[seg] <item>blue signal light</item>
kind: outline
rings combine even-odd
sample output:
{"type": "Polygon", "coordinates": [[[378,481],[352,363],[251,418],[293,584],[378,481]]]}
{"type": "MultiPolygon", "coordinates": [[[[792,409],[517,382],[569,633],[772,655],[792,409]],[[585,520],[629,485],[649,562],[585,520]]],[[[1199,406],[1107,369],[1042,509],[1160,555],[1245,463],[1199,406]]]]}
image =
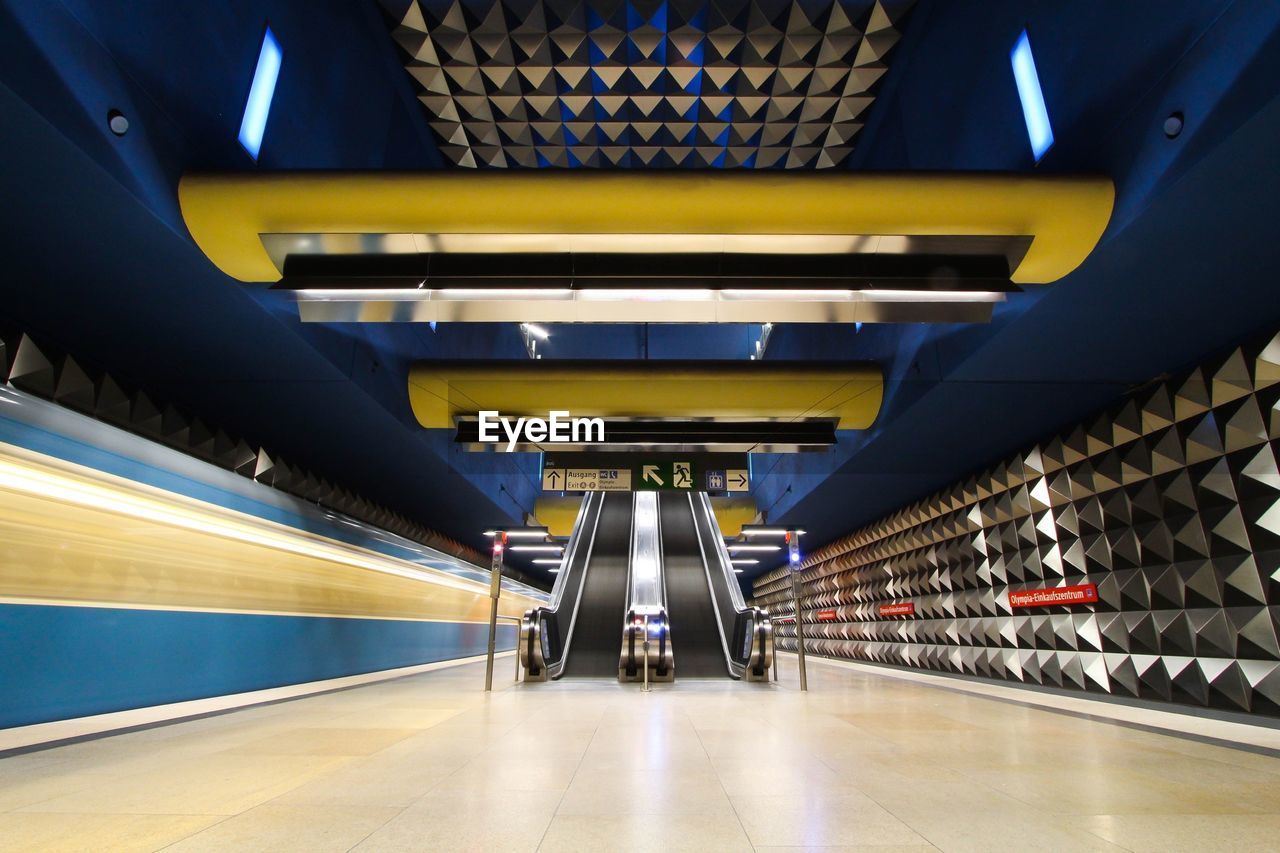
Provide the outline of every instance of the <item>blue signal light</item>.
{"type": "Polygon", "coordinates": [[[268,26],[265,33],[238,136],[239,142],[256,162],[258,158],[275,89],[282,63],[282,51],[274,34],[268,26]]]}
{"type": "Polygon", "coordinates": [[[1011,61],[1030,142],[1037,163],[1055,141],[1027,33],[1024,29],[1011,51],[1011,61]]]}

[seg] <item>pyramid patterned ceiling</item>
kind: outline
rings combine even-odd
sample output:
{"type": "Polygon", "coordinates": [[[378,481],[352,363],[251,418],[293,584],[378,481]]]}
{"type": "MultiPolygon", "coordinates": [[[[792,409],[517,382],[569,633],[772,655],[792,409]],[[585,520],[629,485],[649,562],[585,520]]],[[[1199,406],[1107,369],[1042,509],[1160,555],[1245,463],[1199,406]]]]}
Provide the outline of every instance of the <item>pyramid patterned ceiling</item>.
{"type": "Polygon", "coordinates": [[[394,33],[444,155],[461,167],[736,168],[779,169],[829,168],[843,164],[852,150],[913,0],[663,0],[578,0],[409,0],[382,0],[395,21],[394,33]]]}

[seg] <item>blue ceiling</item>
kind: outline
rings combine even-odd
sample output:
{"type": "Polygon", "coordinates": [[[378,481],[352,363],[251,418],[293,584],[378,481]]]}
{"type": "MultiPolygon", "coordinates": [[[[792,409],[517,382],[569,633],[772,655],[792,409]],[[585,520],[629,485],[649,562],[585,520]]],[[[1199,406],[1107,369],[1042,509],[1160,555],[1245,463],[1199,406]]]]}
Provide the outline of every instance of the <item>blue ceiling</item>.
{"type": "MultiPolygon", "coordinates": [[[[537,496],[532,459],[461,453],[414,425],[403,386],[408,363],[419,358],[525,358],[521,340],[512,326],[302,326],[290,304],[264,287],[238,285],[216,270],[190,242],[176,205],[176,181],[186,170],[445,168],[375,0],[235,0],[199,6],[148,0],[110,9],[92,0],[0,1],[0,244],[5,249],[0,316],[380,503],[477,546],[484,525],[518,520],[537,496]],[[265,23],[284,46],[284,65],[258,165],[235,140],[265,23]],[[106,127],[111,108],[129,116],[131,131],[118,139],[106,127]]],[[[1144,3],[1090,1],[961,3],[919,0],[848,167],[863,170],[1023,170],[1106,173],[1118,184],[1116,216],[1094,255],[1069,278],[1014,296],[987,326],[780,326],[773,332],[769,359],[875,359],[890,375],[884,410],[872,430],[844,436],[833,453],[757,459],[756,498],[773,520],[804,524],[812,547],[946,484],[1096,409],[1133,386],[1280,323],[1280,301],[1274,297],[1280,181],[1274,161],[1280,135],[1280,3],[1220,0],[1144,3]],[[1008,64],[1008,50],[1024,27],[1030,35],[1058,143],[1034,166],[1008,64]],[[1187,125],[1177,140],[1164,137],[1161,122],[1179,110],[1187,125]]],[[[749,331],[745,327],[559,326],[545,348],[546,358],[745,358],[749,331]]]]}

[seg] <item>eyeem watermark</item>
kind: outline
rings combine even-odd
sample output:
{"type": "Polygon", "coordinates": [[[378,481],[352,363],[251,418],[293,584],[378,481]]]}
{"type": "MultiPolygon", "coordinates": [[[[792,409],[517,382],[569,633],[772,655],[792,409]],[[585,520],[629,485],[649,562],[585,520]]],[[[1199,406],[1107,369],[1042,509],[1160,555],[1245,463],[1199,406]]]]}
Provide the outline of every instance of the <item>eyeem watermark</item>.
{"type": "Polygon", "coordinates": [[[506,437],[506,452],[513,452],[518,443],[604,443],[604,422],[602,418],[590,418],[572,417],[566,409],[549,411],[547,419],[535,417],[518,417],[513,421],[496,411],[479,411],[478,416],[478,436],[481,443],[500,443],[503,439],[498,430],[506,437]]]}

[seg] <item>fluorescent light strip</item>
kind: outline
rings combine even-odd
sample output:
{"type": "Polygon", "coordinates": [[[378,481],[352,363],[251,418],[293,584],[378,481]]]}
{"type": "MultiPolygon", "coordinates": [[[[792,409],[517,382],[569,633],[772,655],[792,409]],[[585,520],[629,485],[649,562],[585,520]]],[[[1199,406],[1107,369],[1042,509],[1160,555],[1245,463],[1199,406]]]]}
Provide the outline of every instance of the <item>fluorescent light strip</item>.
{"type": "Polygon", "coordinates": [[[562,551],[562,546],[558,545],[512,545],[507,550],[514,552],[545,553],[558,553],[562,551]]]}
{"type": "Polygon", "coordinates": [[[769,527],[751,528],[743,526],[742,535],[749,537],[752,536],[786,536],[788,532],[793,532],[798,535],[804,535],[805,531],[802,529],[791,530],[784,527],[769,527]]]}
{"type": "MultiPolygon", "coordinates": [[[[520,538],[528,538],[545,539],[549,534],[546,529],[529,529],[513,529],[503,531],[509,539],[520,538]]],[[[493,529],[484,531],[483,535],[490,538],[496,536],[499,531],[493,529]]]]}
{"type": "Polygon", "coordinates": [[[542,327],[532,323],[522,323],[521,328],[530,335],[540,340],[546,340],[550,338],[550,333],[542,327]]]}
{"type": "Polygon", "coordinates": [[[264,36],[238,135],[239,141],[256,163],[258,158],[276,85],[282,64],[282,50],[272,30],[267,26],[264,36]]]}
{"type": "Polygon", "coordinates": [[[545,565],[553,565],[557,566],[561,565],[562,561],[561,559],[547,558],[537,558],[530,561],[534,564],[545,565]]]}
{"type": "Polygon", "coordinates": [[[521,300],[545,300],[572,299],[574,291],[568,288],[447,288],[433,291],[426,291],[432,299],[451,301],[521,300]]]}
{"type": "Polygon", "coordinates": [[[715,301],[716,291],[705,289],[593,289],[577,291],[578,297],[584,301],[609,302],[664,302],[668,301],[691,302],[704,302],[715,301]]]}
{"type": "Polygon", "coordinates": [[[1036,162],[1040,160],[1055,141],[1048,113],[1031,49],[1027,32],[1023,30],[1011,52],[1011,62],[1030,143],[1036,162]]]}
{"type": "Polygon", "coordinates": [[[757,559],[732,559],[730,562],[734,565],[755,565],[761,562],[757,559]]]}
{"type": "Polygon", "coordinates": [[[782,546],[774,545],[752,544],[728,544],[727,549],[731,552],[742,552],[746,551],[757,552],[775,552],[780,550],[782,546]]]}
{"type": "Polygon", "coordinates": [[[854,298],[855,291],[846,289],[751,289],[731,288],[718,291],[724,299],[734,301],[758,301],[781,302],[814,301],[821,302],[828,301],[845,302],[854,298]]]}
{"type": "Polygon", "coordinates": [[[1005,300],[1005,294],[997,291],[968,291],[867,289],[859,292],[861,296],[870,301],[913,302],[1000,302],[1005,300]]]}

